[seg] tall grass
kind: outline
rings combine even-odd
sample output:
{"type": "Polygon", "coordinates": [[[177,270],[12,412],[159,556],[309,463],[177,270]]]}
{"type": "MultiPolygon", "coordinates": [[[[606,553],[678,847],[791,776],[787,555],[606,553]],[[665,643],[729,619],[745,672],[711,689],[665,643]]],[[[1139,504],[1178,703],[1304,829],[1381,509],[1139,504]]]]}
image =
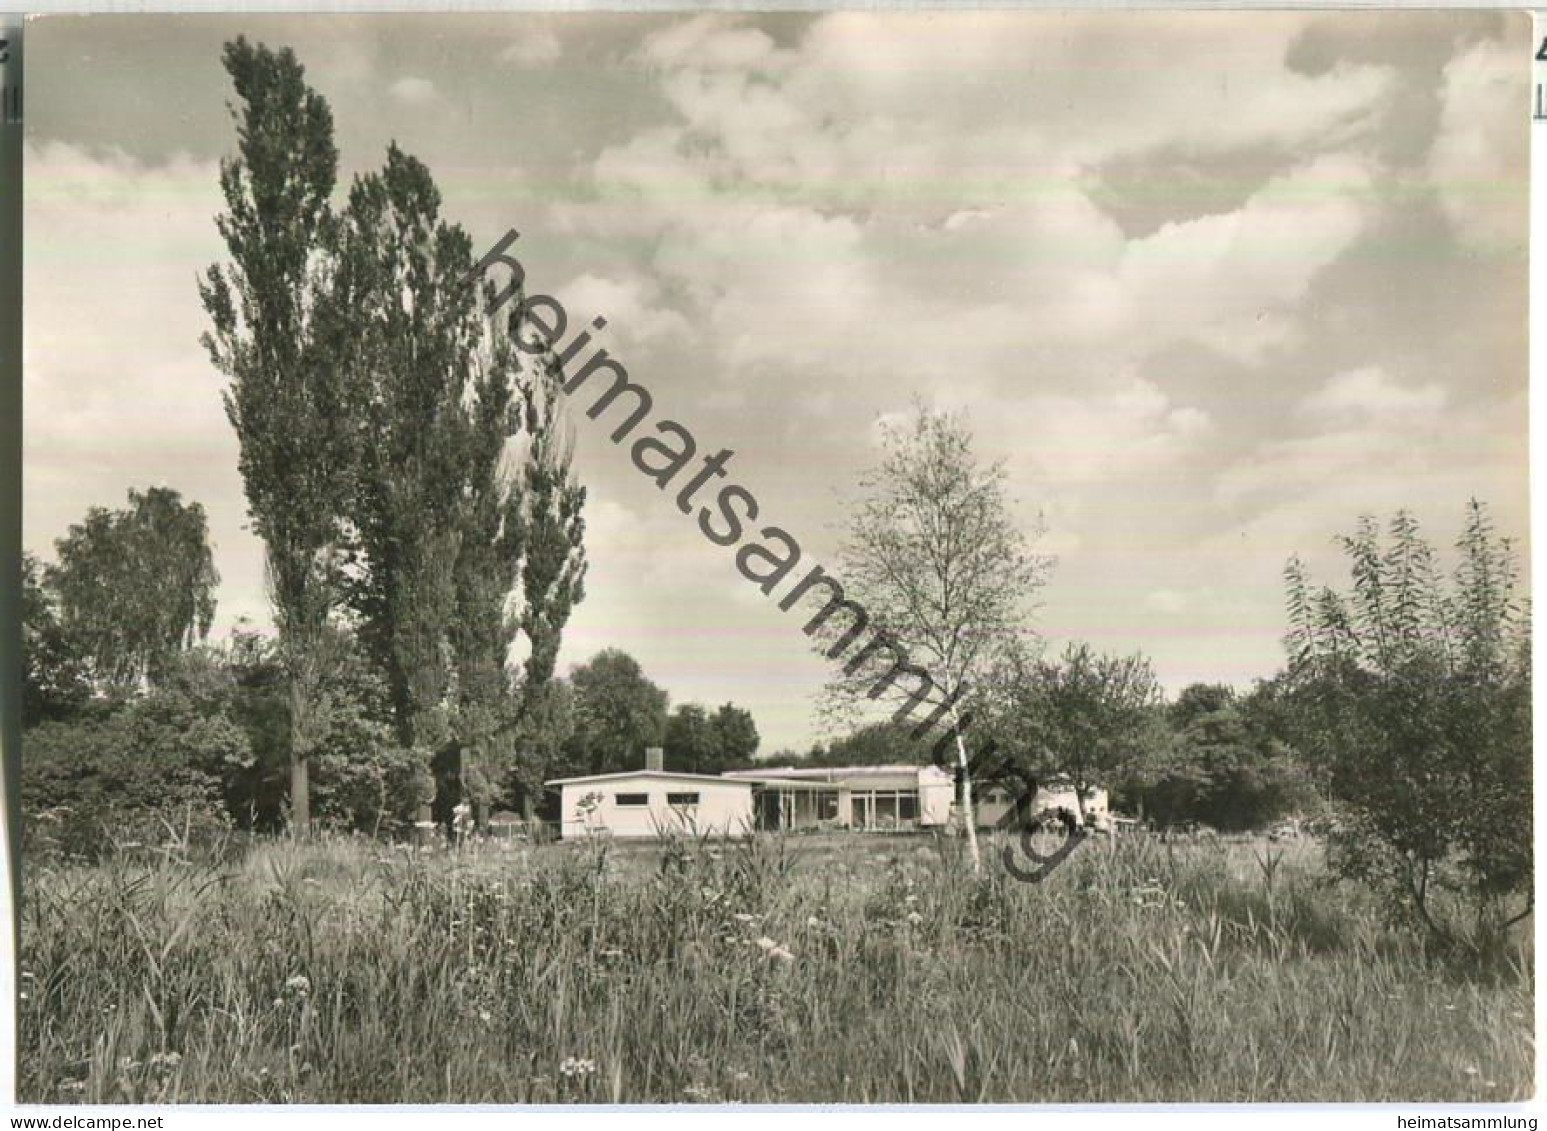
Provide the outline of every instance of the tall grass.
{"type": "Polygon", "coordinates": [[[848,836],[809,839],[411,851],[360,841],[262,842],[235,861],[203,864],[173,855],[29,871],[23,913],[20,1094],[31,1102],[694,1102],[1220,1101],[1509,1100],[1531,1094],[1533,981],[1527,952],[1503,978],[1471,979],[1428,961],[1412,939],[1388,932],[1359,893],[1325,885],[1313,844],[1278,859],[1249,844],[1167,845],[1141,839],[1086,845],[1041,885],[1017,883],[996,866],[978,881],[965,876],[954,841],[848,836]]]}

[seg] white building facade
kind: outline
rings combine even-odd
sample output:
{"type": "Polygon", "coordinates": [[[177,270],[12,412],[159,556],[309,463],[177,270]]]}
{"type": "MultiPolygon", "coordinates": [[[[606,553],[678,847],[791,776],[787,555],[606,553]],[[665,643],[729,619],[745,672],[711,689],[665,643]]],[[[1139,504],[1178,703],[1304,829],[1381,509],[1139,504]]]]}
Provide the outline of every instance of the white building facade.
{"type": "Polygon", "coordinates": [[[659,770],[640,770],[551,781],[545,784],[560,791],[561,806],[561,836],[566,839],[605,834],[619,838],[649,838],[671,832],[704,833],[727,836],[745,836],[755,828],[752,783],[717,776],[673,773],[659,770]]]}
{"type": "MultiPolygon", "coordinates": [[[[660,768],[660,755],[652,749],[645,769],[561,779],[545,783],[560,792],[562,837],[566,839],[600,835],[621,838],[648,838],[674,833],[744,836],[756,831],[847,829],[866,831],[904,831],[947,827],[952,821],[956,787],[952,775],[936,766],[772,767],[710,775],[670,772],[660,768]]],[[[975,797],[976,825],[989,828],[1013,817],[1017,799],[1009,787],[989,783],[975,797]]],[[[1063,808],[1077,813],[1073,787],[1064,782],[1047,782],[1024,811],[1028,817],[1063,808]]],[[[1109,821],[1107,790],[1097,789],[1085,793],[1084,808],[1101,828],[1109,821]]]]}

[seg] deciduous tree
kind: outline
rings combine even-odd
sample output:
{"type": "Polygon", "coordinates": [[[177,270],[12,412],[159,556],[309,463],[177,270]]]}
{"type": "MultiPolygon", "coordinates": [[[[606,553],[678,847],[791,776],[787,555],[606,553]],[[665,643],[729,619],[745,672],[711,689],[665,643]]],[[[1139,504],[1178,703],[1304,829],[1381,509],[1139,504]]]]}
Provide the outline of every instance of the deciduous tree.
{"type": "Polygon", "coordinates": [[[358,429],[342,360],[353,345],[348,320],[332,302],[331,258],[335,227],[330,205],[338,168],[331,112],[325,100],[304,82],[304,69],[288,48],[276,52],[241,38],[226,45],[222,60],[236,90],[237,155],[222,160],[220,182],[227,210],[215,221],[230,255],[227,265],[210,267],[199,288],[213,327],[202,339],[216,367],[229,379],[225,407],[240,442],[240,468],[254,530],[264,540],[269,586],[288,684],[291,824],[301,831],[309,824],[307,759],[315,736],[311,713],[322,672],[319,642],[339,600],[345,504],[352,491],[358,429]]]}
{"type": "Polygon", "coordinates": [[[1070,643],[1056,661],[1039,660],[1031,664],[1012,688],[1010,713],[1000,726],[1009,752],[1007,762],[1031,784],[1051,778],[1066,778],[1074,787],[1082,824],[1085,794],[1132,771],[1159,738],[1156,729],[1160,690],[1149,661],[1142,655],[1097,654],[1087,643],[1070,643]]]}
{"type": "Polygon", "coordinates": [[[32,555],[24,552],[22,562],[21,610],[22,634],[21,646],[22,676],[21,710],[23,728],[45,721],[62,721],[77,715],[88,703],[92,694],[87,663],[79,648],[67,636],[59,619],[55,597],[43,584],[44,566],[32,555]]]}
{"type": "Polygon", "coordinates": [[[1412,515],[1399,511],[1383,533],[1373,518],[1361,518],[1354,534],[1340,540],[1351,566],[1349,590],[1312,587],[1298,558],[1286,567],[1290,631],[1287,638],[1297,744],[1323,771],[1343,818],[1330,859],[1343,875],[1371,881],[1443,946],[1482,955],[1496,955],[1508,928],[1532,910],[1531,674],[1529,613],[1518,592],[1514,546],[1496,534],[1484,505],[1473,500],[1457,547],[1458,563],[1447,581],[1412,515]]]}
{"type": "Polygon", "coordinates": [[[98,686],[105,690],[123,692],[149,686],[163,677],[175,656],[206,637],[213,619],[218,578],[208,540],[204,511],[198,503],[184,504],[178,491],[156,487],[143,492],[130,489],[126,510],[93,509],[56,544],[57,562],[44,570],[47,587],[57,598],[62,636],[78,648],[98,686]]]}
{"type": "Polygon", "coordinates": [[[661,744],[666,727],[668,694],[647,678],[636,660],[619,649],[606,649],[572,670],[569,681],[574,690],[574,732],[570,742],[571,755],[585,774],[642,767],[645,748],[661,744]]]}
{"type": "Polygon", "coordinates": [[[973,815],[970,742],[965,722],[996,671],[1031,638],[1026,619],[1033,596],[1046,579],[1052,560],[1028,549],[1042,531],[1040,523],[1024,530],[1012,516],[1004,464],[982,465],[973,451],[970,431],[962,417],[933,411],[919,403],[904,423],[883,426],[881,462],[863,476],[840,555],[842,584],[848,598],[861,605],[892,648],[880,647],[864,657],[865,638],[845,636],[850,624],[840,615],[827,620],[822,635],[826,655],[840,667],[827,686],[831,701],[846,707],[881,698],[897,703],[917,721],[934,711],[941,729],[951,735],[963,817],[975,870],[981,867],[973,815]],[[896,657],[895,647],[903,650],[913,670],[885,682],[877,679],[896,657]]]}

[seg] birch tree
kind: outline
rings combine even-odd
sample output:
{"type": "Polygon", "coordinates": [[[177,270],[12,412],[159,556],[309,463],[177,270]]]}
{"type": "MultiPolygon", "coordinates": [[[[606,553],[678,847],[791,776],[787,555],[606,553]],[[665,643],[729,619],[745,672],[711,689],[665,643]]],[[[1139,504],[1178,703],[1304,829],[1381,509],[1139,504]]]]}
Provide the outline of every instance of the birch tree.
{"type": "Polygon", "coordinates": [[[947,735],[959,787],[960,809],[974,870],[981,870],[972,794],[972,747],[982,740],[970,732],[970,715],[983,701],[997,671],[1033,639],[1027,623],[1033,597],[1046,580],[1052,561],[1030,549],[1044,531],[1040,519],[1027,530],[1013,520],[1004,463],[983,464],[974,452],[970,428],[961,416],[933,411],[918,402],[907,421],[883,427],[880,463],[863,475],[839,557],[843,590],[869,614],[870,642],[836,635],[843,626],[829,620],[820,632],[825,655],[839,665],[826,690],[832,703],[851,708],[868,700],[893,702],[915,724],[929,719],[947,735]],[[889,665],[904,678],[886,678],[889,665]]]}

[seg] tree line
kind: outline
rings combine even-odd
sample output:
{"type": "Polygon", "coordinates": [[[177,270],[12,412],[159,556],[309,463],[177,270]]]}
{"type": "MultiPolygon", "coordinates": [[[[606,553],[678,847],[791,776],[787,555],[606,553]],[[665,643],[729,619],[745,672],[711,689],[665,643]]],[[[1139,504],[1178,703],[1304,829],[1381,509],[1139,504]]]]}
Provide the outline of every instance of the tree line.
{"type": "MultiPolygon", "coordinates": [[[[219,644],[207,640],[216,602],[214,570],[192,567],[211,558],[201,508],[166,488],[130,493],[128,508],[94,510],[55,544],[59,560],[46,566],[28,554],[23,571],[24,828],[30,849],[93,856],[125,843],[162,844],[169,837],[233,828],[272,832],[291,827],[291,709],[288,671],[275,635],[241,627],[219,644]],[[151,538],[146,531],[147,513],[176,517],[151,538]],[[153,552],[127,553],[130,540],[153,552]]],[[[713,710],[692,702],[671,705],[670,695],[622,650],[607,649],[547,682],[539,718],[511,745],[511,756],[478,764],[478,790],[486,808],[557,819],[542,783],[549,779],[639,768],[648,746],[663,745],[668,770],[709,773],[752,765],[760,739],[750,711],[728,702],[713,710]]],[[[388,837],[408,832],[437,792],[433,760],[400,741],[389,677],[359,634],[331,625],[323,636],[327,662],[314,688],[319,705],[307,761],[312,818],[334,829],[388,837]]],[[[512,678],[507,695],[516,701],[522,685],[512,678]]]]}

